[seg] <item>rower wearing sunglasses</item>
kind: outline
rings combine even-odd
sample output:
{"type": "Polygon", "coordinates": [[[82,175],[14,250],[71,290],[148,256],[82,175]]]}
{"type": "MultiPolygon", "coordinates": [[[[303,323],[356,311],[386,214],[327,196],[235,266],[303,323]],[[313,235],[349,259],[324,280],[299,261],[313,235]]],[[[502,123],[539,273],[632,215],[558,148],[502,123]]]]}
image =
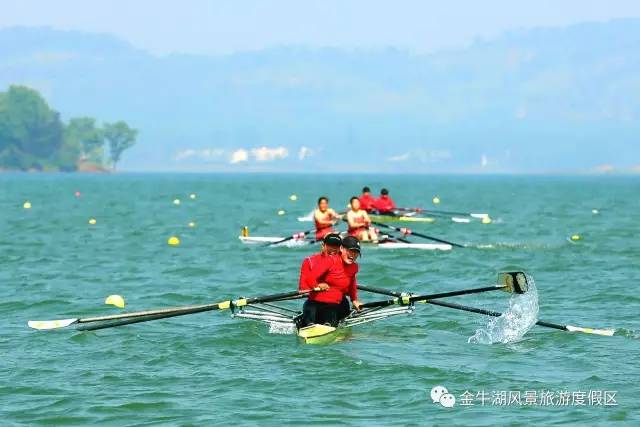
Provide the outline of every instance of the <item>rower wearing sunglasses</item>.
{"type": "Polygon", "coordinates": [[[316,324],[327,324],[335,326],[350,313],[352,304],[357,311],[361,305],[357,298],[357,283],[356,276],[359,268],[356,261],[361,252],[360,243],[355,237],[349,236],[341,239],[337,233],[331,233],[324,237],[321,253],[305,258],[302,264],[299,285],[299,290],[312,290],[303,306],[303,313],[299,323],[300,327],[316,324]],[[337,240],[340,239],[340,244],[335,251],[337,240]],[[347,295],[351,301],[351,305],[348,302],[347,295]],[[319,289],[317,292],[312,289],[319,289]]]}

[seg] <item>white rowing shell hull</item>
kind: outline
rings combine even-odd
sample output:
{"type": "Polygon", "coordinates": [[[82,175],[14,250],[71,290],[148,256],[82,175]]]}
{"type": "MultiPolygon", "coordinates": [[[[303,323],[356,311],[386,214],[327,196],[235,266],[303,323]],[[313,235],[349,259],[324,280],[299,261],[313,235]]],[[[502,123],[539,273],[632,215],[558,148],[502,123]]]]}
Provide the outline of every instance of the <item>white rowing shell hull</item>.
{"type": "MultiPolygon", "coordinates": [[[[367,244],[366,246],[374,247],[385,249],[402,249],[425,250],[441,250],[445,251],[453,249],[451,245],[438,243],[414,243],[392,242],[388,242],[375,245],[367,244]]],[[[273,243],[285,239],[282,237],[248,236],[250,237],[239,236],[239,239],[245,244],[262,244],[273,243]]],[[[307,240],[297,240],[293,239],[282,243],[282,246],[292,247],[308,245],[311,241],[307,240]]]]}

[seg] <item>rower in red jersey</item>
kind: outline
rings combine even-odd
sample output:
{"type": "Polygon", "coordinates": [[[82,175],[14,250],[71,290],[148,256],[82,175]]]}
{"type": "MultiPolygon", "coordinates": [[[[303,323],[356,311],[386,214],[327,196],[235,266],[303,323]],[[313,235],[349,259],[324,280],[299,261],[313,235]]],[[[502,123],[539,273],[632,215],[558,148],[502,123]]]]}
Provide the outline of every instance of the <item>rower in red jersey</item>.
{"type": "Polygon", "coordinates": [[[374,207],[377,212],[381,214],[394,214],[396,209],[396,205],[394,201],[389,197],[389,193],[387,189],[383,188],[380,193],[380,197],[374,202],[374,207]]]}
{"type": "Polygon", "coordinates": [[[346,217],[348,225],[348,234],[362,241],[372,241],[376,242],[378,237],[375,231],[370,227],[371,221],[366,211],[362,210],[360,207],[360,202],[358,197],[352,197],[350,201],[350,210],[347,212],[346,217]]]}
{"type": "Polygon", "coordinates": [[[329,201],[327,197],[323,196],[318,199],[317,207],[314,211],[314,220],[316,228],[315,236],[317,241],[323,239],[325,235],[334,232],[333,226],[340,217],[333,209],[329,208],[329,201]]]}
{"type": "Polygon", "coordinates": [[[366,186],[362,189],[362,193],[359,198],[360,204],[361,209],[366,210],[364,211],[371,212],[374,208],[374,204],[376,199],[370,194],[370,188],[366,186]]]}
{"type": "Polygon", "coordinates": [[[320,252],[305,258],[302,262],[299,283],[299,290],[309,289],[313,288],[313,278],[314,270],[320,268],[327,261],[330,256],[340,254],[340,250],[342,243],[342,239],[339,233],[333,232],[327,234],[324,236],[320,245],[320,252]]]}
{"type": "MultiPolygon", "coordinates": [[[[299,323],[300,327],[316,324],[328,324],[335,327],[344,318],[349,314],[351,310],[346,295],[350,298],[354,308],[359,311],[361,304],[357,298],[357,284],[356,275],[359,269],[356,261],[360,253],[360,245],[357,239],[348,236],[341,240],[337,255],[324,248],[321,253],[306,258],[302,264],[299,286],[299,290],[312,290],[303,307],[303,313],[299,323]],[[314,292],[313,289],[321,289],[314,292]]],[[[338,234],[331,233],[326,236],[322,246],[326,248],[335,248],[335,245],[340,238],[338,234]]]]}

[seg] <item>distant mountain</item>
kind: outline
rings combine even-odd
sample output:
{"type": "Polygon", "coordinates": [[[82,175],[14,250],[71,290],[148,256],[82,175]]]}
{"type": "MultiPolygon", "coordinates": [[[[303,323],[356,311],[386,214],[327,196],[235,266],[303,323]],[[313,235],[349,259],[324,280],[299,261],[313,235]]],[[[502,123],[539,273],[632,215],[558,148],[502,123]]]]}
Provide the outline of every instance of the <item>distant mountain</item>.
{"type": "Polygon", "coordinates": [[[283,48],[216,56],[175,55],[156,57],[110,36],[39,28],[15,28],[0,30],[0,91],[12,84],[28,85],[40,91],[66,118],[86,114],[112,121],[123,119],[140,131],[138,144],[129,151],[121,166],[122,170],[311,171],[457,172],[519,172],[630,169],[640,164],[640,20],[631,19],[558,28],[543,28],[506,33],[495,40],[475,42],[470,48],[420,56],[392,48],[374,51],[329,49],[283,48]]]}

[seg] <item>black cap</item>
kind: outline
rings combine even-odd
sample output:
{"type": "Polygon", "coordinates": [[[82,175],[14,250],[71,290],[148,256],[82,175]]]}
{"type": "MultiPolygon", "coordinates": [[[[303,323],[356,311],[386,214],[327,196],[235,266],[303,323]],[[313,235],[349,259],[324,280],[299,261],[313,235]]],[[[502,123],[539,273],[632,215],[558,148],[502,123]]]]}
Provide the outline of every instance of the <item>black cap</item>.
{"type": "Polygon", "coordinates": [[[370,188],[368,186],[364,186],[366,187],[363,187],[362,192],[365,193],[370,192],[370,188]]]}
{"type": "Polygon", "coordinates": [[[358,239],[352,236],[348,236],[343,239],[342,240],[342,246],[346,249],[351,250],[355,250],[359,252],[361,252],[361,250],[360,243],[358,239]]]}
{"type": "Polygon", "coordinates": [[[329,233],[323,237],[323,242],[325,245],[334,246],[341,246],[342,244],[342,239],[339,233],[329,233]]]}
{"type": "Polygon", "coordinates": [[[388,195],[389,192],[388,191],[386,188],[382,188],[380,194],[383,195],[388,195]]]}

